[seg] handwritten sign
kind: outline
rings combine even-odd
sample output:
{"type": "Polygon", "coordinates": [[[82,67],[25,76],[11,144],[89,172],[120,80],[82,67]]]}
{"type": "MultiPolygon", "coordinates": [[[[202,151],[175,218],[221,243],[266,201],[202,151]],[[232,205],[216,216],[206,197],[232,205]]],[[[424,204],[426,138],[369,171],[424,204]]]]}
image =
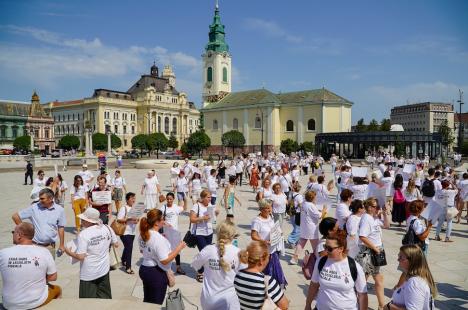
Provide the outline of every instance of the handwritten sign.
{"type": "Polygon", "coordinates": [[[144,213],[145,207],[144,203],[139,203],[135,205],[128,211],[127,216],[127,218],[138,219],[142,217],[144,213]]]}
{"type": "Polygon", "coordinates": [[[405,164],[403,170],[404,173],[409,174],[410,174],[414,173],[415,169],[415,165],[413,164],[405,164]]]}
{"type": "Polygon", "coordinates": [[[210,219],[213,224],[216,223],[216,217],[215,210],[215,206],[211,205],[207,207],[207,213],[210,217],[210,219]]]}
{"type": "Polygon", "coordinates": [[[92,194],[92,198],[93,202],[103,204],[109,204],[112,202],[111,195],[111,191],[93,191],[92,194]]]}
{"type": "Polygon", "coordinates": [[[368,172],[368,168],[366,167],[352,167],[352,173],[353,177],[367,177],[368,172]]]}
{"type": "Polygon", "coordinates": [[[282,233],[279,221],[276,221],[270,232],[270,242],[271,246],[274,246],[280,243],[282,239],[282,233]]]}

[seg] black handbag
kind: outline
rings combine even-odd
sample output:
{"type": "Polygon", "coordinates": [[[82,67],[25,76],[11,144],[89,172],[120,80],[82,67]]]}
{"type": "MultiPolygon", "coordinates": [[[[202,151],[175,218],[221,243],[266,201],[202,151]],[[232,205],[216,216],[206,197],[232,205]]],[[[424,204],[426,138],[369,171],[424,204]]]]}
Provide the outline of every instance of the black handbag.
{"type": "MultiPolygon", "coordinates": [[[[191,222],[190,222],[188,231],[186,233],[183,239],[183,240],[189,248],[193,248],[197,245],[196,230],[196,224],[195,227],[195,232],[196,233],[192,234],[191,229],[191,222]]],[[[200,208],[198,204],[197,218],[199,215],[200,208]]]]}
{"type": "Polygon", "coordinates": [[[387,264],[385,250],[383,249],[381,249],[379,253],[377,253],[373,251],[371,251],[371,260],[373,265],[377,267],[380,266],[386,266],[387,264]]]}

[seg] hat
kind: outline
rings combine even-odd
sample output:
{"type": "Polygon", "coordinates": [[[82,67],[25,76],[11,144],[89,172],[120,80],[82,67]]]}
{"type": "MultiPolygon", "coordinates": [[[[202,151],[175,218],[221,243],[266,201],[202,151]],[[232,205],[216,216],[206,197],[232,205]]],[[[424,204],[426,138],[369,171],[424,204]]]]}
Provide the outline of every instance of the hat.
{"type": "Polygon", "coordinates": [[[83,164],[82,167],[84,168],[88,168],[88,165],[87,164],[83,164]]]}
{"type": "Polygon", "coordinates": [[[101,218],[100,220],[100,215],[99,211],[91,207],[90,207],[86,209],[84,213],[79,214],[77,217],[78,217],[82,220],[92,223],[97,224],[101,224],[102,222],[101,218]]]}

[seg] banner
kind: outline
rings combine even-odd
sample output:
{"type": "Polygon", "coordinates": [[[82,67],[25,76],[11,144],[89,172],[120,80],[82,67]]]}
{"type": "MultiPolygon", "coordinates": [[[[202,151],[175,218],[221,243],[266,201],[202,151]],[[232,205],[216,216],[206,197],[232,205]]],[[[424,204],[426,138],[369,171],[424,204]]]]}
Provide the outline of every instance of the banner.
{"type": "Polygon", "coordinates": [[[92,198],[93,202],[103,204],[108,204],[112,203],[111,195],[111,191],[93,191],[92,194],[92,198]]]}

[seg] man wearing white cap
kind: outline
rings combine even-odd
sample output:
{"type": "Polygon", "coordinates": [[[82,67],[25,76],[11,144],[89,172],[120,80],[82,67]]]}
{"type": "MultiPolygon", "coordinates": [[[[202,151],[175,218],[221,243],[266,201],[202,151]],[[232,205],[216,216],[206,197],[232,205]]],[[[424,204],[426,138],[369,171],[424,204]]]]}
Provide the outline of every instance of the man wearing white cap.
{"type": "Polygon", "coordinates": [[[82,171],[81,171],[77,174],[80,175],[82,178],[85,184],[89,186],[92,182],[94,180],[94,176],[92,172],[88,170],[88,168],[87,164],[83,164],[82,167],[82,171]]]}
{"type": "Polygon", "coordinates": [[[65,252],[70,256],[80,261],[80,275],[79,298],[93,298],[110,299],[112,298],[109,274],[110,269],[109,254],[109,249],[111,245],[118,247],[116,234],[106,225],[102,224],[100,217],[99,211],[93,208],[87,208],[85,212],[78,215],[81,220],[81,224],[83,229],[78,236],[77,241],[78,242],[76,252],[73,252],[71,249],[65,248],[65,252]]]}

